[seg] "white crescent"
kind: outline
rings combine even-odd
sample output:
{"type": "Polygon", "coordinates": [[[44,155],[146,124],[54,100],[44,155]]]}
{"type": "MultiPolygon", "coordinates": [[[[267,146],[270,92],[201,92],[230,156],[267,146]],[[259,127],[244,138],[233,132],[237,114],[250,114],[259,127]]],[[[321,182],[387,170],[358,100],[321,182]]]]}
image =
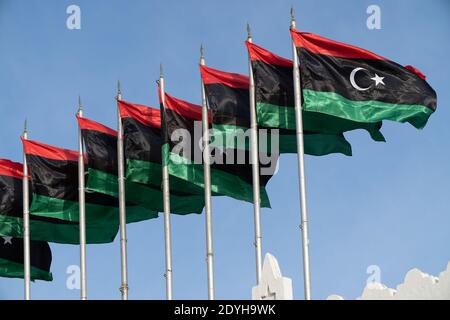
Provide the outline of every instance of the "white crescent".
{"type": "Polygon", "coordinates": [[[364,68],[360,67],[353,69],[350,75],[350,82],[352,86],[356,89],[360,91],[365,91],[369,89],[370,87],[370,86],[366,88],[361,88],[355,81],[355,76],[358,71],[363,70],[367,70],[364,68]]]}

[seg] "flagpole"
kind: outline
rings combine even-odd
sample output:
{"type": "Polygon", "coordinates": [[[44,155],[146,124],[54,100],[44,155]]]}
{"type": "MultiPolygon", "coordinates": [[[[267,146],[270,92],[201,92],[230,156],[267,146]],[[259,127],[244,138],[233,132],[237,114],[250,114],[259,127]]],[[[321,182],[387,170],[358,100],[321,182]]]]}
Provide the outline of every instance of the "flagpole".
{"type": "MultiPolygon", "coordinates": [[[[310,271],[309,246],[308,231],[307,205],[306,200],[306,186],[305,175],[304,152],[303,124],[302,117],[301,92],[301,87],[298,57],[296,47],[292,40],[293,60],[293,77],[294,83],[295,105],[296,130],[297,142],[298,169],[299,175],[299,182],[301,206],[301,221],[300,228],[302,232],[303,263],[304,281],[304,294],[306,300],[311,300],[310,271]]],[[[291,10],[291,20],[290,27],[292,31],[296,26],[293,7],[291,10]]]]}
{"type": "MultiPolygon", "coordinates": [[[[257,284],[259,284],[261,280],[262,266],[262,240],[261,229],[260,206],[260,187],[259,164],[258,141],[258,130],[255,101],[255,87],[250,55],[249,56],[249,86],[251,129],[251,151],[252,169],[253,191],[254,213],[254,222],[255,238],[254,242],[256,255],[256,268],[257,284]]],[[[247,32],[248,34],[247,41],[252,43],[252,38],[249,24],[247,24],[247,32]]]]}
{"type": "MultiPolygon", "coordinates": [[[[168,165],[166,162],[166,156],[163,151],[162,155],[163,157],[162,176],[163,174],[163,193],[164,215],[165,244],[166,260],[166,271],[165,275],[166,281],[166,294],[167,300],[172,300],[172,263],[171,240],[171,235],[170,212],[170,195],[169,176],[168,165]]],[[[164,115],[165,111],[165,95],[164,80],[162,64],[160,66],[160,77],[159,81],[162,106],[164,115]]],[[[163,133],[164,137],[163,143],[166,143],[166,132],[164,129],[163,133]]],[[[165,122],[165,116],[161,119],[165,122]]],[[[163,124],[164,127],[167,124],[163,124]]]]}
{"type": "MultiPolygon", "coordinates": [[[[80,249],[81,289],[80,293],[81,295],[81,300],[86,300],[87,298],[86,266],[86,226],[85,203],[85,178],[84,155],[84,149],[83,144],[82,133],[79,125],[78,134],[78,145],[79,149],[78,164],[78,174],[79,196],[79,215],[80,249]]],[[[83,109],[81,101],[81,97],[79,97],[78,106],[78,117],[83,118],[83,109]]]]}
{"type": "MultiPolygon", "coordinates": [[[[29,214],[29,183],[27,162],[25,150],[24,149],[23,166],[23,233],[24,255],[24,300],[30,300],[30,241],[29,214]]],[[[22,136],[23,140],[28,140],[27,121],[25,119],[23,135],[22,136]]]]}
{"type": "MultiPolygon", "coordinates": [[[[214,279],[213,256],[212,224],[211,186],[210,162],[209,135],[209,121],[208,110],[206,100],[206,95],[203,80],[201,80],[202,115],[203,143],[204,147],[203,151],[204,171],[204,185],[205,207],[206,244],[207,253],[206,257],[207,265],[208,300],[214,300],[215,293],[214,288],[214,279]]],[[[200,59],[200,65],[205,65],[204,50],[202,45],[200,51],[201,56],[200,59]]]]}
{"type": "MultiPolygon", "coordinates": [[[[126,221],[125,189],[125,179],[123,137],[123,130],[121,118],[119,108],[118,109],[118,137],[117,141],[118,145],[118,172],[119,206],[120,235],[121,257],[121,288],[120,286],[121,298],[123,300],[128,300],[128,289],[129,291],[128,282],[127,255],[126,221]]],[[[122,97],[121,93],[120,82],[119,80],[118,85],[117,101],[120,101],[122,97]]]]}

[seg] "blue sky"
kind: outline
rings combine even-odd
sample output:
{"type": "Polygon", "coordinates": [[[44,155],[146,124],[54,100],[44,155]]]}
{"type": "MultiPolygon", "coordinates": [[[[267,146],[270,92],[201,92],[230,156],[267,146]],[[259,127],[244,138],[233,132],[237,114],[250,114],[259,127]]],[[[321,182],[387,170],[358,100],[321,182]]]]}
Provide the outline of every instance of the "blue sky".
{"type": "MultiPolygon", "coordinates": [[[[298,28],[366,48],[404,65],[413,65],[422,71],[438,94],[438,109],[424,130],[416,130],[411,125],[385,122],[382,129],[388,143],[374,143],[364,131],[346,134],[352,144],[354,156],[306,157],[309,215],[312,287],[313,298],[322,299],[335,292],[349,299],[360,295],[367,279],[366,267],[377,264],[381,271],[381,282],[392,287],[402,282],[405,273],[414,267],[435,275],[444,270],[449,260],[450,191],[449,104],[448,75],[450,71],[450,4],[446,1],[384,1],[380,0],[326,1],[176,1],[74,0],[70,1],[0,0],[0,85],[2,96],[0,103],[0,157],[21,161],[20,137],[25,116],[29,122],[30,138],[63,147],[75,149],[77,144],[76,107],[78,94],[82,96],[86,116],[116,128],[116,107],[114,101],[117,80],[121,79],[124,99],[157,107],[156,81],[160,62],[164,63],[167,93],[197,103],[200,99],[198,61],[200,44],[204,43],[207,65],[229,71],[247,73],[247,54],[244,44],[246,22],[251,24],[255,43],[286,57],[291,57],[289,27],[289,10],[292,3],[296,6],[298,28]],[[75,3],[81,7],[81,30],[67,30],[66,7],[75,3]],[[382,30],[368,30],[366,9],[372,3],[381,7],[382,30]]],[[[226,299],[249,299],[255,278],[252,205],[228,198],[213,198],[216,297],[226,299]]],[[[267,186],[273,208],[262,210],[263,251],[272,253],[278,258],[283,275],[293,278],[294,298],[303,298],[296,155],[282,155],[279,172],[267,186]]],[[[128,226],[130,299],[165,299],[163,218],[128,226]]],[[[173,246],[174,297],[178,299],[203,299],[207,297],[205,252],[204,214],[172,218],[173,246]]],[[[88,246],[88,297],[92,299],[119,299],[120,256],[118,239],[113,244],[88,246]]],[[[32,297],[38,299],[79,299],[79,291],[66,289],[67,267],[79,263],[79,246],[52,244],[54,282],[37,282],[32,285],[32,297]]],[[[1,278],[0,283],[0,299],[22,299],[23,281],[1,278]]]]}

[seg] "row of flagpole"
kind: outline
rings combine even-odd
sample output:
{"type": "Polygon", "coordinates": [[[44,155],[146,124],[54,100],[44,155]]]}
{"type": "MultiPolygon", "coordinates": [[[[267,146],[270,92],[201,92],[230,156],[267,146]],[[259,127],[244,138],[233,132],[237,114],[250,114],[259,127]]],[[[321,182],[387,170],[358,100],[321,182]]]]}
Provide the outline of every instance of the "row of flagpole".
{"type": "MultiPolygon", "coordinates": [[[[30,264],[30,245],[29,210],[29,189],[28,172],[27,161],[26,157],[25,152],[23,152],[24,156],[23,157],[23,231],[24,253],[24,300],[30,300],[30,279],[31,275],[30,264]]],[[[24,129],[22,136],[24,140],[28,139],[27,120],[25,120],[24,129]]]]}
{"type": "MultiPolygon", "coordinates": [[[[165,256],[166,270],[165,274],[166,282],[166,296],[167,300],[173,300],[172,275],[172,252],[171,239],[170,198],[169,172],[168,169],[168,149],[166,152],[162,151],[162,169],[163,195],[164,217],[165,243],[165,256]]],[[[163,108],[162,116],[163,114],[162,123],[165,124],[165,86],[162,63],[160,69],[159,87],[161,98],[161,108],[163,108]]],[[[163,148],[167,148],[167,133],[165,128],[163,128],[163,148]]]]}
{"type": "MultiPolygon", "coordinates": [[[[87,300],[87,293],[86,266],[86,231],[85,198],[85,178],[84,155],[84,148],[81,129],[79,127],[78,132],[78,146],[79,150],[78,161],[78,176],[79,198],[79,222],[80,244],[80,296],[81,300],[87,300]]],[[[83,110],[81,102],[81,98],[79,98],[79,107],[77,115],[81,118],[83,117],[83,110]]]]}
{"type": "MultiPolygon", "coordinates": [[[[296,132],[298,167],[301,214],[301,220],[300,227],[302,235],[303,262],[304,284],[304,293],[306,301],[311,299],[310,273],[309,252],[308,223],[307,214],[306,191],[305,166],[304,155],[304,142],[303,127],[302,114],[301,89],[299,64],[296,46],[292,39],[293,63],[293,74],[294,86],[295,108],[296,132]]],[[[295,9],[291,8],[291,22],[290,26],[293,31],[296,28],[296,24],[294,10],[295,9]]]]}
{"type": "MultiPolygon", "coordinates": [[[[300,76],[297,52],[294,42],[292,40],[293,68],[298,165],[300,203],[301,207],[301,221],[300,226],[302,237],[304,288],[305,299],[311,300],[309,254],[308,225],[307,213],[303,131],[300,76]]],[[[255,99],[255,85],[250,54],[248,58],[249,68],[249,86],[251,126],[251,151],[253,186],[254,218],[254,240],[256,263],[256,274],[257,284],[261,282],[262,264],[262,243],[260,205],[259,161],[258,142],[258,130],[255,99]]],[[[205,216],[206,244],[207,279],[208,299],[215,300],[214,280],[212,222],[211,184],[209,138],[209,114],[206,99],[205,87],[202,78],[201,85],[203,143],[204,177],[205,216]]],[[[128,300],[128,277],[127,254],[126,221],[125,172],[122,120],[118,109],[118,137],[117,142],[118,166],[119,208],[121,260],[121,285],[120,290],[122,300],[128,300]]],[[[81,285],[80,299],[87,300],[86,261],[86,235],[84,146],[80,128],[78,134],[79,157],[78,162],[79,204],[80,254],[80,279],[81,285]]],[[[171,231],[170,216],[170,196],[169,173],[166,158],[163,151],[163,161],[162,172],[164,213],[166,298],[170,301],[173,297],[171,231]]],[[[29,182],[27,160],[24,151],[23,168],[23,207],[24,275],[24,296],[26,300],[30,300],[30,241],[29,218],[29,182]]],[[[161,99],[161,108],[165,109],[165,85],[162,64],[160,70],[159,87],[161,99]]],[[[295,22],[294,11],[292,7],[290,28],[295,30],[295,22]]],[[[200,50],[200,65],[205,65],[203,45],[200,50]]],[[[247,41],[252,43],[252,37],[249,25],[247,25],[247,41]]],[[[83,118],[83,108],[79,98],[78,116],[83,118]]],[[[25,141],[28,137],[26,121],[22,137],[25,141]]],[[[121,90],[119,81],[118,86],[117,100],[121,100],[121,90]]]]}
{"type": "MultiPolygon", "coordinates": [[[[214,300],[215,295],[214,286],[213,248],[212,229],[211,187],[210,159],[209,138],[209,114],[207,106],[205,90],[202,77],[201,78],[202,121],[203,141],[204,183],[205,209],[206,242],[206,248],[207,274],[208,296],[208,300],[214,300]]],[[[200,65],[205,65],[205,60],[203,46],[200,47],[200,65]]]]}
{"type": "MultiPolygon", "coordinates": [[[[121,295],[122,300],[128,300],[128,278],[127,255],[126,221],[125,184],[125,172],[124,157],[123,134],[123,130],[122,123],[119,110],[117,110],[118,114],[118,137],[117,141],[118,161],[118,170],[119,204],[119,212],[120,234],[121,260],[121,285],[120,289],[121,295]]],[[[120,82],[118,82],[117,100],[121,100],[121,93],[120,82]]]]}

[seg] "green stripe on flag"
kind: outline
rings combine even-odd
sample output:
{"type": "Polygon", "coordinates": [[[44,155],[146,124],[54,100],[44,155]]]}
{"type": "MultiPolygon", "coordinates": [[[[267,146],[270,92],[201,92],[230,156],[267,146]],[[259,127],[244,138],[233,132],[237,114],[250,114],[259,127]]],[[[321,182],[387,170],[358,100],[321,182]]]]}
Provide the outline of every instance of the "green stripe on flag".
{"type": "MultiPolygon", "coordinates": [[[[378,141],[386,141],[380,130],[380,125],[375,122],[359,122],[330,115],[318,112],[310,112],[304,110],[302,115],[303,117],[303,127],[304,131],[326,134],[340,134],[349,131],[359,129],[367,130],[370,134],[373,140],[378,141]]],[[[295,109],[292,107],[279,106],[266,103],[257,103],[258,120],[258,124],[266,127],[286,129],[296,131],[295,114],[295,109]]]]}
{"type": "MultiPolygon", "coordinates": [[[[3,259],[0,258],[0,277],[17,278],[24,278],[24,265],[22,264],[3,259]]],[[[53,279],[52,273],[36,268],[31,265],[30,273],[30,277],[32,281],[37,280],[52,281],[53,279]]]]}
{"type": "Polygon", "coordinates": [[[114,175],[101,171],[90,168],[88,170],[88,180],[86,185],[86,189],[88,190],[97,192],[109,195],[118,198],[118,176],[114,175]]]}
{"type": "Polygon", "coordinates": [[[403,123],[407,122],[419,129],[423,128],[426,124],[428,119],[433,112],[430,108],[422,105],[411,105],[386,103],[374,100],[360,101],[350,100],[334,92],[320,92],[308,89],[303,89],[303,94],[304,102],[303,107],[305,111],[319,112],[359,122],[375,122],[383,120],[390,120],[403,123]]]}
{"type": "MultiPolygon", "coordinates": [[[[325,134],[304,134],[304,148],[305,154],[316,156],[322,156],[335,153],[340,153],[347,156],[352,156],[352,149],[350,144],[344,137],[339,135],[325,134]]],[[[280,136],[280,153],[297,153],[297,148],[296,135],[284,135],[280,136]]]]}
{"type": "MultiPolygon", "coordinates": [[[[39,216],[54,218],[74,222],[79,222],[79,206],[77,202],[44,196],[33,193],[32,200],[32,204],[30,209],[30,213],[39,216]]],[[[87,223],[101,223],[114,224],[118,223],[118,207],[104,206],[90,203],[86,203],[86,215],[87,223]]]]}
{"type": "MultiPolygon", "coordinates": [[[[240,200],[249,202],[253,202],[253,189],[252,185],[245,182],[238,177],[230,173],[215,169],[211,167],[211,190],[214,195],[225,195],[240,200]]],[[[204,176],[203,165],[192,163],[187,159],[176,154],[170,152],[170,158],[169,173],[177,177],[191,182],[204,189],[204,176]]],[[[270,202],[265,188],[261,186],[260,194],[262,207],[270,208],[270,202]]]]}
{"type": "Polygon", "coordinates": [[[210,147],[222,147],[230,149],[234,149],[245,150],[250,151],[250,132],[249,128],[234,125],[214,124],[213,123],[212,127],[210,147]]]}
{"type": "Polygon", "coordinates": [[[294,130],[296,129],[295,115],[295,111],[294,107],[279,106],[267,103],[257,102],[256,105],[258,124],[266,127],[287,129],[294,130]]]}
{"type": "MultiPolygon", "coordinates": [[[[137,188],[139,192],[143,188],[144,188],[148,191],[148,187],[141,186],[136,183],[126,182],[125,193],[127,202],[126,209],[126,217],[127,223],[131,223],[138,222],[158,217],[158,212],[136,204],[142,202],[141,197],[148,197],[145,193],[140,192],[139,195],[136,194],[137,188]],[[134,200],[139,202],[132,201],[134,200]]],[[[118,198],[118,176],[101,171],[89,168],[89,179],[86,188],[87,190],[106,194],[118,198]]]]}
{"type": "Polygon", "coordinates": [[[157,163],[139,160],[135,160],[127,159],[126,178],[127,181],[135,182],[143,184],[150,185],[161,188],[162,174],[162,165],[157,163]]]}
{"type": "MultiPolygon", "coordinates": [[[[59,224],[45,221],[39,221],[31,218],[30,221],[30,239],[33,240],[43,241],[66,244],[79,244],[79,224],[67,224],[63,223],[59,224]]],[[[113,241],[118,231],[118,227],[106,227],[87,223],[87,243],[108,243],[113,241]]],[[[23,237],[23,220],[22,218],[0,215],[0,236],[10,236],[15,238],[19,238],[23,237]]]]}
{"type": "MultiPolygon", "coordinates": [[[[162,190],[162,165],[158,163],[138,160],[127,160],[127,169],[126,178],[127,182],[135,182],[150,186],[159,190],[162,190]]],[[[176,191],[181,194],[186,193],[187,196],[194,195],[204,195],[204,190],[201,188],[196,186],[188,181],[183,180],[176,177],[170,177],[170,187],[172,191],[176,191]]],[[[128,199],[132,201],[136,203],[133,199],[128,199]]]]}
{"type": "Polygon", "coordinates": [[[169,161],[169,157],[170,149],[169,143],[166,143],[162,145],[162,165],[164,166],[168,165],[169,161]]]}
{"type": "MultiPolygon", "coordinates": [[[[150,210],[154,210],[160,212],[164,212],[163,201],[163,196],[161,187],[162,175],[162,164],[136,160],[127,160],[126,194],[127,200],[137,204],[150,210]]],[[[204,193],[203,189],[187,181],[171,176],[170,181],[171,194],[170,197],[172,213],[177,214],[202,213],[204,205],[204,193]],[[186,195],[175,194],[175,190],[179,192],[184,192],[186,195]]]]}

